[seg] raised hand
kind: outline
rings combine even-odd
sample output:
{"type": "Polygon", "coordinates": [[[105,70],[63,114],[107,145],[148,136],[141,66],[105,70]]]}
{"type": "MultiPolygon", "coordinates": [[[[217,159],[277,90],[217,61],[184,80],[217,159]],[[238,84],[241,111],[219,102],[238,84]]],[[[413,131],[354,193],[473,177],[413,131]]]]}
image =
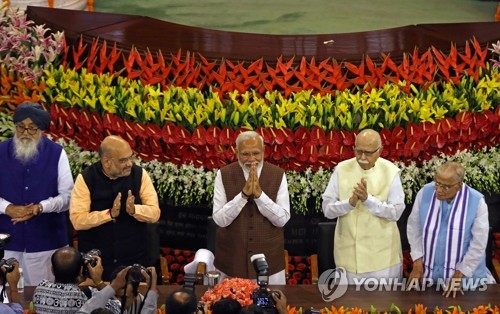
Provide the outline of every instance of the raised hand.
{"type": "Polygon", "coordinates": [[[135,203],[135,198],[131,191],[132,190],[128,190],[128,194],[126,202],[126,210],[129,215],[134,215],[135,213],[135,208],[134,201],[135,203]]]}
{"type": "Polygon", "coordinates": [[[121,207],[121,192],[119,192],[116,197],[114,201],[113,200],[113,205],[110,211],[111,216],[112,218],[116,218],[119,216],[121,207]]]}
{"type": "Polygon", "coordinates": [[[359,200],[364,201],[368,198],[367,185],[366,181],[363,177],[360,182],[355,186],[353,193],[359,200]]]}

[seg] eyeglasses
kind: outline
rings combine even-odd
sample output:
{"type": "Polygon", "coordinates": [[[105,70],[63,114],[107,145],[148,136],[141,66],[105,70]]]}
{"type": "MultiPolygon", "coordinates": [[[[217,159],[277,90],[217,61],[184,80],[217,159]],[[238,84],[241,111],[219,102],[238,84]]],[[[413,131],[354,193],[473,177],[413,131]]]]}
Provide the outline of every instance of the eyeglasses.
{"type": "Polygon", "coordinates": [[[257,157],[261,155],[262,153],[263,152],[259,152],[255,151],[256,152],[248,152],[240,153],[241,156],[245,158],[253,157],[257,157]]]}
{"type": "Polygon", "coordinates": [[[454,186],[460,183],[460,181],[455,183],[451,185],[447,185],[439,183],[435,181],[434,180],[435,185],[435,189],[438,189],[439,188],[443,190],[443,191],[447,191],[454,186]]]}
{"type": "Polygon", "coordinates": [[[39,129],[40,128],[34,127],[26,127],[23,125],[16,124],[15,127],[17,132],[22,133],[24,133],[26,131],[31,135],[35,135],[39,129]]]}
{"type": "Polygon", "coordinates": [[[118,159],[119,164],[126,164],[129,160],[132,163],[134,163],[136,159],[136,156],[134,155],[129,156],[131,157],[127,157],[118,159]]]}
{"type": "Polygon", "coordinates": [[[378,147],[378,148],[372,151],[362,150],[357,149],[355,148],[354,150],[355,154],[360,156],[364,154],[366,156],[370,156],[374,154],[375,153],[380,150],[381,147],[378,147]]]}

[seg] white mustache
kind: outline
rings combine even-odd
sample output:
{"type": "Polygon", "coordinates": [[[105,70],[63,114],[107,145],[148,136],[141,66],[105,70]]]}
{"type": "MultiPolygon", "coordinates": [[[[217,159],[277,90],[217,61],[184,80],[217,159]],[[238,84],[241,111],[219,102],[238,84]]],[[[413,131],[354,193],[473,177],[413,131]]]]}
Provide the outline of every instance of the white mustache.
{"type": "Polygon", "coordinates": [[[260,163],[258,162],[246,162],[244,165],[248,167],[251,167],[252,165],[256,165],[256,166],[260,163]]]}
{"type": "Polygon", "coordinates": [[[358,163],[364,164],[368,164],[370,162],[366,160],[358,160],[358,163]]]}

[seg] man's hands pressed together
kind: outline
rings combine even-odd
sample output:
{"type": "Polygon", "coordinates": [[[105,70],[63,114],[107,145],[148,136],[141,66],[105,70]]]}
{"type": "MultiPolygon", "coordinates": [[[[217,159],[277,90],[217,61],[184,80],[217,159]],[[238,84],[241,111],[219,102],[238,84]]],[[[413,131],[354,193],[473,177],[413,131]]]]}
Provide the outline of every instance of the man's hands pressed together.
{"type": "Polygon", "coordinates": [[[356,206],[357,202],[360,201],[364,202],[368,198],[367,185],[366,179],[362,178],[361,180],[354,188],[352,196],[349,199],[349,204],[352,206],[356,206]]]}
{"type": "Polygon", "coordinates": [[[244,198],[248,198],[252,197],[254,198],[258,198],[262,195],[262,190],[260,186],[259,179],[257,173],[257,165],[253,163],[250,169],[248,180],[246,182],[244,188],[243,186],[242,194],[244,198]]]}

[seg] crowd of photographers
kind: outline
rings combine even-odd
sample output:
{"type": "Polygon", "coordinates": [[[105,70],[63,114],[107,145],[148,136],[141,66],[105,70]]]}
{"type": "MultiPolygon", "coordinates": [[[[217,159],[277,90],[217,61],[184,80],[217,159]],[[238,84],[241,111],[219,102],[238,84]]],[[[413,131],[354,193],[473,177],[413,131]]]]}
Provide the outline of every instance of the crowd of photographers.
{"type": "MultiPolygon", "coordinates": [[[[105,283],[102,279],[103,269],[99,251],[93,251],[83,254],[71,247],[65,247],[55,251],[51,258],[52,269],[55,281],[44,280],[36,287],[33,296],[34,308],[37,314],[72,313],[86,314],[105,313],[122,314],[157,313],[158,292],[156,271],[154,267],[146,268],[137,264],[119,267],[112,272],[110,284],[105,283]],[[146,287],[144,295],[139,292],[140,283],[146,287]]],[[[253,261],[258,277],[259,288],[254,291],[253,297],[254,305],[243,309],[237,301],[230,299],[223,299],[213,304],[211,309],[213,314],[286,314],[286,298],[280,290],[271,291],[267,288],[268,280],[268,268],[265,257],[261,255],[253,261]]],[[[21,277],[17,260],[10,258],[0,260],[0,282],[2,286],[0,308],[0,313],[5,314],[15,313],[19,314],[23,313],[18,288],[18,283],[21,277]]],[[[192,286],[186,285],[182,288],[168,295],[165,304],[166,314],[203,314],[208,313],[205,304],[197,299],[192,286]]]]}

